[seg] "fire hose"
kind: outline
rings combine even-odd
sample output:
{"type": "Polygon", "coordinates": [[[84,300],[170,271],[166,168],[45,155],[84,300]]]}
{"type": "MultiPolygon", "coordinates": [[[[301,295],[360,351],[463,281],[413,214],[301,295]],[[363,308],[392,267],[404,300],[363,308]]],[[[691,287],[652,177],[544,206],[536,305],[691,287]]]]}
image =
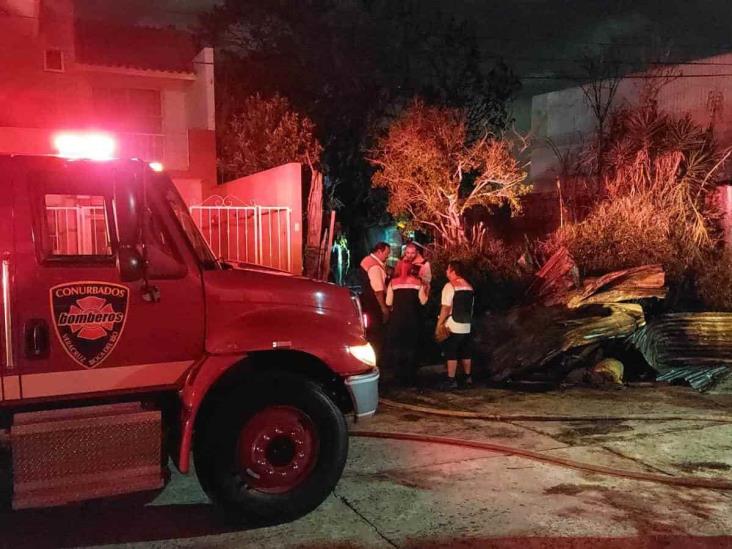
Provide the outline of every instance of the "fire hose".
{"type": "MultiPolygon", "coordinates": [[[[354,430],[349,435],[356,437],[386,439],[438,444],[469,448],[479,449],[506,455],[521,457],[543,463],[615,477],[675,486],[732,491],[732,480],[721,478],[707,478],[674,476],[625,470],[566,459],[533,451],[494,443],[415,433],[354,430]]],[[[513,415],[496,415],[438,409],[406,404],[382,399],[382,404],[390,407],[439,416],[496,421],[564,421],[635,420],[672,421],[676,420],[732,423],[732,418],[721,416],[706,416],[689,418],[681,416],[563,416],[513,415]]]]}
{"type": "Polygon", "coordinates": [[[380,404],[393,408],[439,416],[502,422],[519,421],[553,422],[564,421],[691,421],[732,423],[732,416],[692,416],[670,415],[663,416],[631,415],[613,416],[601,415],[562,415],[488,414],[464,411],[440,409],[398,402],[386,399],[380,399],[380,404]]]}

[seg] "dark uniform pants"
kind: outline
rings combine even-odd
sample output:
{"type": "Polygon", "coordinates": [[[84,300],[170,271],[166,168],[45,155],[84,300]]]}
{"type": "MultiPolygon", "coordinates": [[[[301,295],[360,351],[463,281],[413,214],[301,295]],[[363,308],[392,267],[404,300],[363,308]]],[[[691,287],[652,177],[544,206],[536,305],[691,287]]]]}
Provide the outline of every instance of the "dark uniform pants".
{"type": "Polygon", "coordinates": [[[385,368],[392,373],[400,384],[413,385],[416,380],[416,353],[419,334],[419,318],[402,319],[394,318],[388,325],[387,335],[385,368]]]}

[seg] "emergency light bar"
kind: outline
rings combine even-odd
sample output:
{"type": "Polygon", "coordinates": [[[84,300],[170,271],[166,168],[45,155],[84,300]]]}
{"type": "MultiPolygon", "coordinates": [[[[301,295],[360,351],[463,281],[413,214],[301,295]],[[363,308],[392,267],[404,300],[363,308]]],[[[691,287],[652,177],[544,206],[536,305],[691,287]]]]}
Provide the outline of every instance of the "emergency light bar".
{"type": "Polygon", "coordinates": [[[74,159],[109,160],[114,158],[117,145],[115,140],[112,136],[102,133],[72,133],[71,132],[57,134],[52,141],[60,157],[74,159]]]}

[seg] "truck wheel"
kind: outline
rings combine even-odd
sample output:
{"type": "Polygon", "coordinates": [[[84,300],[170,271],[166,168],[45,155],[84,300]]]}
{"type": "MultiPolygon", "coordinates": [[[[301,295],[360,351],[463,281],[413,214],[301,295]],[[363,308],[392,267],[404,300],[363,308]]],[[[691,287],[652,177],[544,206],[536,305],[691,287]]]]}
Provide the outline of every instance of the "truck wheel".
{"type": "Polygon", "coordinates": [[[342,473],[348,452],[348,433],[344,415],[317,384],[299,376],[282,374],[266,376],[250,386],[231,393],[217,408],[196,436],[194,454],[196,469],[201,485],[211,499],[235,521],[251,525],[271,524],[292,520],[316,508],[332,492],[342,473]]]}

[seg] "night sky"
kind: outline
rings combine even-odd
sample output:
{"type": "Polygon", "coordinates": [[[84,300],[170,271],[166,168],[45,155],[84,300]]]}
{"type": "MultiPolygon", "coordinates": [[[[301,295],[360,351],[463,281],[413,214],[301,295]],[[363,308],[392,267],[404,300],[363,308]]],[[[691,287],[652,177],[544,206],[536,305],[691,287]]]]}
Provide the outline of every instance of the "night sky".
{"type": "MultiPolygon", "coordinates": [[[[525,126],[530,95],[574,85],[571,81],[551,78],[559,75],[572,76],[578,73],[577,60],[586,55],[598,54],[611,45],[628,61],[656,57],[661,52],[666,52],[672,61],[685,61],[732,50],[732,0],[607,0],[504,0],[500,2],[488,0],[423,0],[456,12],[477,22],[482,43],[486,51],[504,58],[524,79],[520,100],[515,108],[520,126],[525,126]]],[[[184,27],[194,23],[196,12],[213,4],[215,0],[128,0],[114,4],[108,0],[77,0],[77,8],[80,15],[103,17],[111,16],[142,24],[173,24],[184,27]]]]}

